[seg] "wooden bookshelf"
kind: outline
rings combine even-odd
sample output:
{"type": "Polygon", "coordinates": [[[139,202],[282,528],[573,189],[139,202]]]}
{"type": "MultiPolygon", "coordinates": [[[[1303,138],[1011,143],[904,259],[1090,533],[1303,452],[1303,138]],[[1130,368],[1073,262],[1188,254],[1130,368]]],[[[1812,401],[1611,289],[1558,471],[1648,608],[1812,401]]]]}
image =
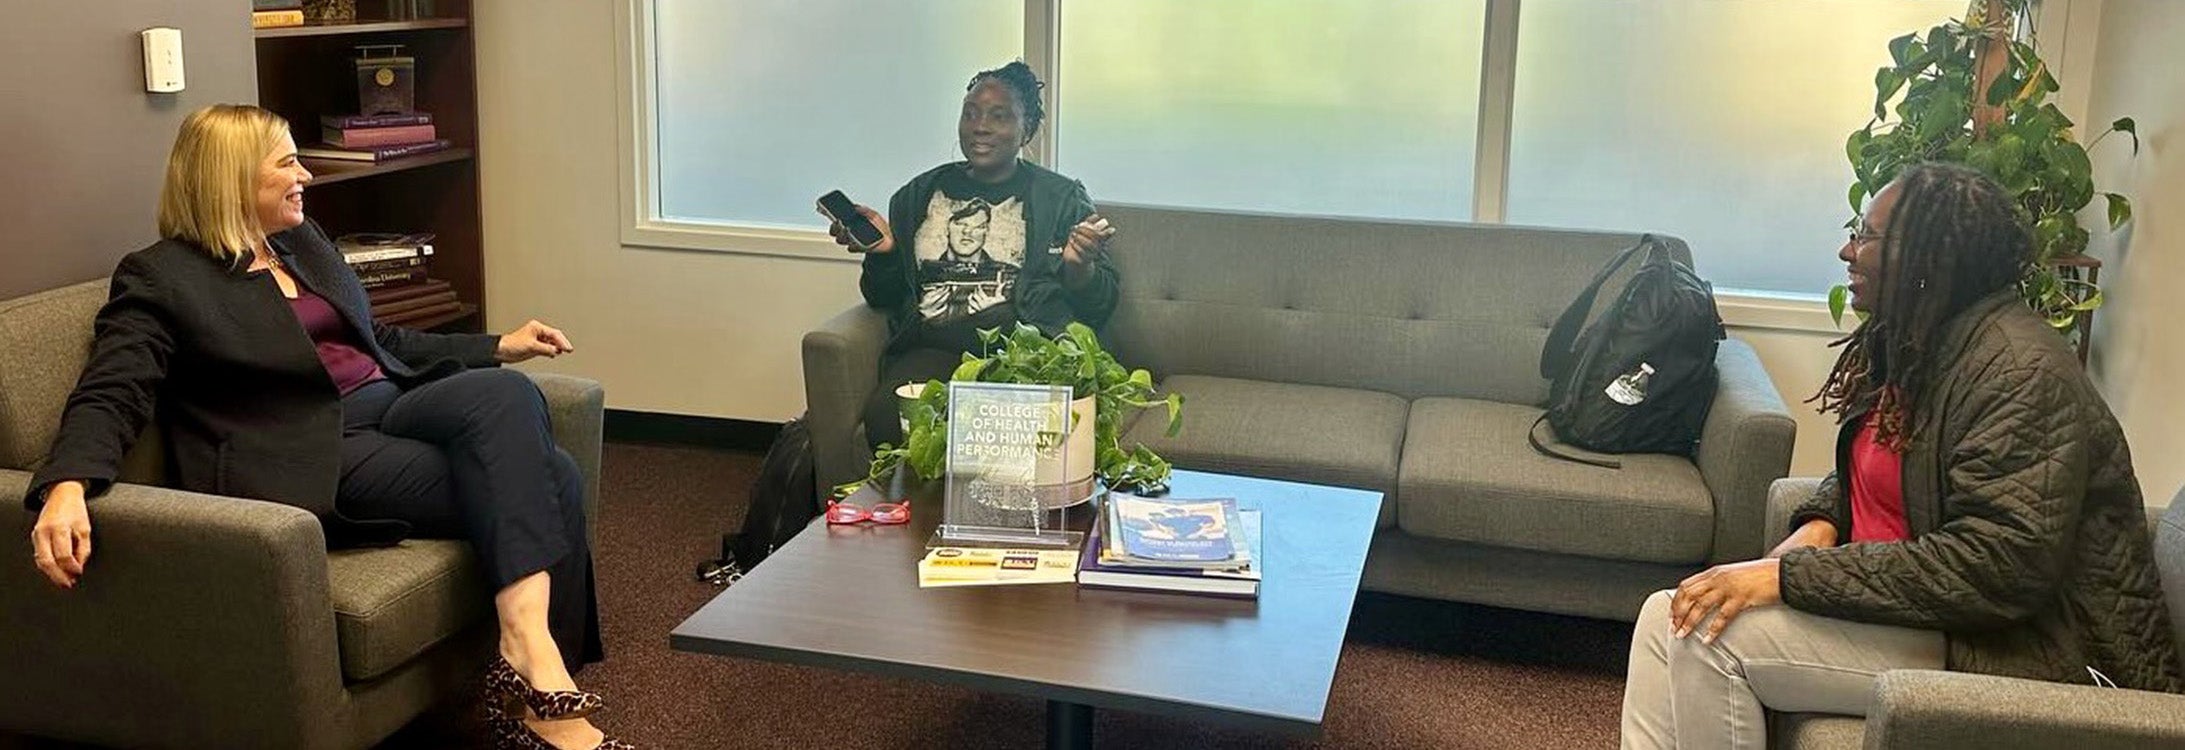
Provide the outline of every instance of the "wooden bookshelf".
{"type": "Polygon", "coordinates": [[[302,26],[256,29],[254,33],[258,39],[368,34],[383,32],[398,32],[466,28],[469,24],[469,18],[433,18],[401,21],[370,21],[346,24],[307,25],[302,26]]]}
{"type": "Polygon", "coordinates": [[[437,136],[452,141],[450,150],[378,162],[307,159],[304,165],[316,175],[306,194],[306,212],[332,235],[360,232],[434,233],[433,277],[450,282],[465,311],[409,325],[413,327],[476,331],[483,329],[484,271],[479,193],[477,99],[471,0],[436,0],[436,18],[392,21],[364,16],[383,7],[378,2],[359,2],[357,23],[255,30],[259,104],[287,118],[299,146],[322,140],[320,117],[357,113],[355,46],[397,44],[415,61],[415,107],[432,115],[437,136]]]}
{"type": "Polygon", "coordinates": [[[306,158],[300,160],[314,176],[312,184],[321,187],[338,182],[394,172],[474,159],[474,150],[467,148],[452,148],[448,150],[421,155],[375,162],[306,158]]]}

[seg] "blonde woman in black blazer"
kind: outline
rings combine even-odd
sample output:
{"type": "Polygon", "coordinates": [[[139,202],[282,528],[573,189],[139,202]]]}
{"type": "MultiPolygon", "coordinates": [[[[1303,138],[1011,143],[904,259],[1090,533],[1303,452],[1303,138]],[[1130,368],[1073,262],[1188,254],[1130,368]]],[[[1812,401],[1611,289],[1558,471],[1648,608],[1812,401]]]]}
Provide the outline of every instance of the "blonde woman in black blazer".
{"type": "Polygon", "coordinates": [[[504,745],[617,748],[584,718],[604,704],[598,695],[577,690],[570,669],[602,658],[578,469],[551,441],[543,397],[525,376],[496,366],[573,350],[562,332],[533,320],[508,335],[428,333],[379,324],[371,318],[366,293],[327,236],[303,215],[303,193],[312,176],[298,161],[286,121],[253,105],[215,105],[188,116],[172,149],[158,210],[162,240],[121,260],[112,278],[110,297],[97,316],[92,354],[68,402],[54,443],[24,502],[40,514],[32,534],[33,562],[55,585],[71,590],[85,579],[92,551],[91,501],[110,487],[130,443],[157,414],[177,486],[184,489],[284,503],[316,513],[332,546],[388,545],[410,535],[468,539],[495,587],[502,657],[488,671],[489,708],[504,745]]]}

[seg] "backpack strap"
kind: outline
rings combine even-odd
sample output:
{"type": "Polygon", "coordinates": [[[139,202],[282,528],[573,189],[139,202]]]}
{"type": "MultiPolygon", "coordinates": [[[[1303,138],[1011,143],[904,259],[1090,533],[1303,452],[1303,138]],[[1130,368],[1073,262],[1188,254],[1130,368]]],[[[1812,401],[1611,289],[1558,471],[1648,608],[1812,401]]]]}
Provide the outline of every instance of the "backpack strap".
{"type": "Polygon", "coordinates": [[[1539,367],[1541,377],[1548,380],[1557,380],[1570,368],[1573,357],[1572,347],[1593,307],[1598,294],[1604,283],[1643,249],[1650,249],[1649,257],[1660,251],[1660,243],[1652,234],[1646,234],[1634,245],[1619,253],[1617,257],[1602,268],[1585,288],[1557,319],[1542,351],[1539,367]]]}
{"type": "Polygon", "coordinates": [[[1538,436],[1540,427],[1547,420],[1547,414],[1542,414],[1528,430],[1528,442],[1535,451],[1547,457],[1605,468],[1620,470],[1622,466],[1621,462],[1614,459],[1590,457],[1557,450],[1543,443],[1538,436]]]}

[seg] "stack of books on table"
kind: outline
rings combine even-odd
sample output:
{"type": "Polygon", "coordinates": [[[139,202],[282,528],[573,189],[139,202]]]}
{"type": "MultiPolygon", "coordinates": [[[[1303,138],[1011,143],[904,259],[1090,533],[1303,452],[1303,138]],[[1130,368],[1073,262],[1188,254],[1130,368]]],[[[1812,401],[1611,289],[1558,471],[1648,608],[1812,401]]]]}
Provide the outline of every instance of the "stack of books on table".
{"type": "Polygon", "coordinates": [[[1191,593],[1242,598],[1257,598],[1261,579],[1260,512],[1240,509],[1232,498],[1190,500],[1140,497],[1112,491],[1086,543],[1079,562],[1078,582],[1083,587],[1191,593]]]}
{"type": "Polygon", "coordinates": [[[448,139],[439,138],[430,114],[423,111],[397,114],[325,116],[321,119],[323,143],[298,149],[298,155],[307,158],[373,162],[443,151],[452,146],[448,139]]]}
{"type": "Polygon", "coordinates": [[[380,323],[398,325],[427,320],[459,311],[461,304],[455,292],[447,282],[431,278],[432,234],[410,234],[359,233],[342,236],[335,241],[346,262],[362,283],[370,299],[373,318],[380,323]]]}

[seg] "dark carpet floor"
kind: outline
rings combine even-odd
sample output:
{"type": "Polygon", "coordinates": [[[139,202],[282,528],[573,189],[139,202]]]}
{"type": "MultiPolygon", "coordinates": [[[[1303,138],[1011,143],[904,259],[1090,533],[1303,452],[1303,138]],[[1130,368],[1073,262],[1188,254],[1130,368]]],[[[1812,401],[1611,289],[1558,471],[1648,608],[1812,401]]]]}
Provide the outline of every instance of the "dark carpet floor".
{"type": "MultiPolygon", "coordinates": [[[[760,457],[755,453],[612,443],[606,448],[603,519],[597,561],[607,661],[584,669],[578,682],[607,696],[612,707],[596,719],[608,732],[647,748],[1037,748],[1044,737],[1043,703],[1033,699],[801,667],[669,651],[667,632],[721,590],[692,577],[695,562],[716,552],[720,532],[738,521],[760,457]]],[[[1369,594],[1360,597],[1327,708],[1323,735],[1313,741],[1279,738],[1148,715],[1102,711],[1096,722],[1096,743],[1103,748],[1592,748],[1614,746],[1629,625],[1369,594]]],[[[460,747],[479,743],[477,720],[468,711],[452,708],[423,717],[384,744],[383,748],[460,747]]]]}

